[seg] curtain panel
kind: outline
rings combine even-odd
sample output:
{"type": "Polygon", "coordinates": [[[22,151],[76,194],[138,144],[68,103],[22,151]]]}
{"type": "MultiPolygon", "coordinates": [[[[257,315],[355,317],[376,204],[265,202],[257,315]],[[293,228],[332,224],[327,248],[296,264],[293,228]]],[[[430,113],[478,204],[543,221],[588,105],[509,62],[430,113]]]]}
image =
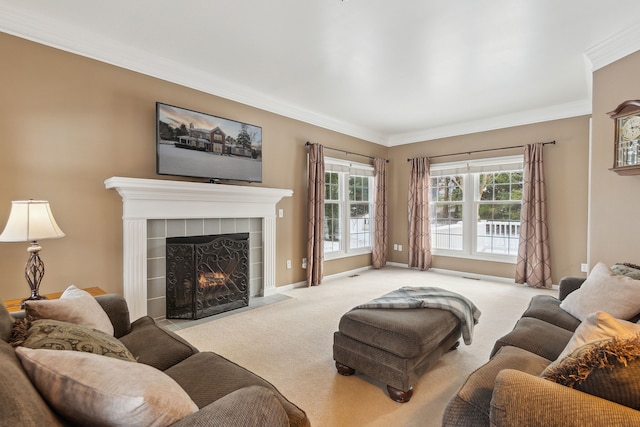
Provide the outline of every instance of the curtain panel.
{"type": "Polygon", "coordinates": [[[308,204],[307,208],[308,222],[307,263],[307,286],[313,286],[321,284],[323,275],[323,263],[324,253],[323,249],[324,241],[324,203],[325,181],[325,168],[324,161],[323,146],[319,144],[310,144],[308,156],[308,204]]]}
{"type": "Polygon", "coordinates": [[[388,245],[388,216],[387,193],[387,160],[376,157],[373,162],[374,168],[375,203],[373,215],[374,229],[372,255],[372,262],[373,268],[377,269],[386,266],[388,245]]]}
{"type": "Polygon", "coordinates": [[[432,264],[430,233],[430,217],[429,198],[430,176],[430,162],[428,158],[415,158],[411,160],[411,167],[408,196],[408,205],[409,267],[414,267],[420,270],[428,270],[432,264]]]}
{"type": "Polygon", "coordinates": [[[550,254],[549,229],[548,231],[546,197],[543,164],[543,143],[525,144],[524,153],[523,193],[521,216],[521,222],[515,281],[521,284],[526,284],[533,287],[552,288],[550,254]]]}

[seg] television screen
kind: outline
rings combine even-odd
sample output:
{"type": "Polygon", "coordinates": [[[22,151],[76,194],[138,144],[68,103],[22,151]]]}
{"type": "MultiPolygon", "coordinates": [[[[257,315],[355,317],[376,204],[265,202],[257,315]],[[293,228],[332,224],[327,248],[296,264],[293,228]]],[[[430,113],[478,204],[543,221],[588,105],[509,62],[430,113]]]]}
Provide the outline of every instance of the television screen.
{"type": "Polygon", "coordinates": [[[157,102],[156,106],[157,136],[157,174],[170,175],[205,178],[212,180],[226,180],[262,182],[262,127],[219,117],[157,102]]]}

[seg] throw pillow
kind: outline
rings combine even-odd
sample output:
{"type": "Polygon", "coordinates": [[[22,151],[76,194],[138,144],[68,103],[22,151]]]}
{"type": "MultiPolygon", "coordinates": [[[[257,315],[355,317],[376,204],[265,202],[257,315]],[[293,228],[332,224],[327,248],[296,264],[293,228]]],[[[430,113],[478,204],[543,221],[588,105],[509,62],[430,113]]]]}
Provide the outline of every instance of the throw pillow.
{"type": "Polygon", "coordinates": [[[113,357],[135,362],[135,359],[122,342],[112,336],[100,331],[75,324],[48,319],[40,319],[33,322],[27,332],[24,341],[18,345],[35,349],[70,350],[92,353],[109,357],[113,357]]]}
{"type": "Polygon", "coordinates": [[[543,372],[542,376],[551,381],[636,409],[640,409],[640,334],[625,338],[615,337],[594,342],[585,345],[577,349],[552,368],[543,372]]]}
{"type": "Polygon", "coordinates": [[[576,329],[572,337],[554,363],[561,361],[565,357],[586,344],[604,339],[611,338],[615,336],[622,337],[629,337],[640,333],[640,325],[627,321],[616,319],[606,312],[598,311],[600,312],[591,313],[576,329]]]}
{"type": "Polygon", "coordinates": [[[604,311],[619,319],[629,319],[640,312],[640,280],[635,280],[629,277],[615,275],[608,266],[600,261],[592,270],[580,288],[568,295],[560,304],[560,308],[582,321],[590,314],[597,311],[604,311]]]}
{"type": "Polygon", "coordinates": [[[113,326],[107,314],[97,301],[89,293],[74,286],[70,285],[64,292],[59,299],[51,300],[45,300],[25,301],[25,307],[26,315],[32,320],[44,318],[58,320],[78,324],[99,330],[113,336],[114,332],[113,326]]]}
{"type": "Polygon", "coordinates": [[[640,266],[635,265],[630,263],[617,263],[610,268],[615,274],[620,275],[624,275],[640,281],[640,266]]]}
{"type": "Polygon", "coordinates": [[[36,350],[18,346],[16,352],[27,374],[40,393],[57,412],[71,421],[80,425],[139,426],[164,426],[169,425],[198,410],[196,405],[179,385],[167,375],[160,371],[147,365],[127,362],[119,359],[102,357],[91,353],[40,349],[36,350]]]}

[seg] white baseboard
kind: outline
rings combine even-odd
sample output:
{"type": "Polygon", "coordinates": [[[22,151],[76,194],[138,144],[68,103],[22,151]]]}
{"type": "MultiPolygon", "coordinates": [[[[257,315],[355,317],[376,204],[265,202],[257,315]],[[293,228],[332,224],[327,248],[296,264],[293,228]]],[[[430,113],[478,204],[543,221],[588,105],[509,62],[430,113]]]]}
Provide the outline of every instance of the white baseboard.
{"type": "MultiPolygon", "coordinates": [[[[473,279],[484,280],[507,283],[511,284],[515,284],[515,279],[503,277],[479,274],[445,269],[432,268],[428,270],[431,272],[473,279]]],[[[306,287],[308,282],[304,281],[277,287],[264,294],[266,296],[271,295],[301,287],[306,287]]],[[[323,277],[323,281],[349,276],[372,269],[373,268],[370,266],[359,268],[323,277]]],[[[387,262],[386,266],[389,266],[401,268],[409,268],[407,264],[392,262],[387,262]]],[[[553,285],[553,289],[558,289],[558,285],[553,285]]]]}
{"type": "Polygon", "coordinates": [[[395,262],[388,262],[387,261],[386,266],[390,266],[402,268],[409,268],[408,264],[399,263],[395,262]]]}
{"type": "MultiPolygon", "coordinates": [[[[295,288],[304,287],[308,286],[306,281],[301,281],[303,282],[299,282],[281,286],[278,286],[265,292],[265,296],[267,296],[294,289],[295,288]]],[[[323,277],[323,281],[349,276],[365,271],[372,269],[371,265],[366,267],[364,267],[343,272],[338,273],[331,275],[323,277]]]]}
{"type": "Polygon", "coordinates": [[[478,274],[466,272],[445,269],[431,268],[429,271],[436,273],[450,275],[460,277],[482,280],[501,282],[514,284],[516,279],[497,276],[478,274]]]}

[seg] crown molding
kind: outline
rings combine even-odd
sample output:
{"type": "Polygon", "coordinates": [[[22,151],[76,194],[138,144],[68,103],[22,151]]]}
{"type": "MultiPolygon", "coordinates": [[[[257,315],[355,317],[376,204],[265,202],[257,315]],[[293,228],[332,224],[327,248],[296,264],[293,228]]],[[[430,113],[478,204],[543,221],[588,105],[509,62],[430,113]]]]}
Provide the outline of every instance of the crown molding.
{"type": "Polygon", "coordinates": [[[540,109],[530,110],[463,123],[432,128],[423,131],[394,135],[387,140],[385,145],[390,147],[400,145],[468,134],[488,131],[543,122],[585,115],[590,115],[592,110],[591,98],[582,101],[560,104],[540,109]]]}
{"type": "MultiPolygon", "coordinates": [[[[296,105],[284,102],[250,87],[239,85],[194,68],[150,54],[145,51],[97,35],[73,25],[62,24],[40,15],[24,12],[14,7],[0,5],[0,31],[58,49],[204,92],[210,94],[367,141],[389,147],[423,141],[583,115],[591,114],[590,86],[589,99],[542,109],[527,111],[460,124],[434,127],[420,131],[389,135],[315,112],[296,105]]],[[[628,29],[588,50],[585,55],[593,70],[585,70],[589,76],[596,70],[640,49],[640,25],[628,29]]]]}
{"type": "Polygon", "coordinates": [[[640,24],[627,29],[596,45],[586,51],[585,54],[591,63],[592,71],[595,71],[639,50],[640,50],[640,24]]]}

